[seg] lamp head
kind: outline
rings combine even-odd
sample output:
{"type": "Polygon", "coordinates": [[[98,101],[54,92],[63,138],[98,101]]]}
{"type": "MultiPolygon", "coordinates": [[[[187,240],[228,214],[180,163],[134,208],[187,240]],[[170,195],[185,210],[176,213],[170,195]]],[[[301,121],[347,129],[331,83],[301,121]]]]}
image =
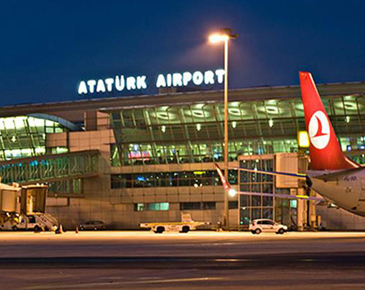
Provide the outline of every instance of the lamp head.
{"type": "Polygon", "coordinates": [[[209,36],[209,40],[211,43],[215,43],[227,41],[229,40],[229,36],[225,34],[215,33],[209,36]]]}
{"type": "Polygon", "coordinates": [[[234,39],[238,38],[238,35],[236,34],[232,34],[232,30],[229,28],[221,28],[219,33],[215,33],[210,35],[209,37],[209,41],[212,43],[224,42],[229,40],[230,39],[234,39]]]}

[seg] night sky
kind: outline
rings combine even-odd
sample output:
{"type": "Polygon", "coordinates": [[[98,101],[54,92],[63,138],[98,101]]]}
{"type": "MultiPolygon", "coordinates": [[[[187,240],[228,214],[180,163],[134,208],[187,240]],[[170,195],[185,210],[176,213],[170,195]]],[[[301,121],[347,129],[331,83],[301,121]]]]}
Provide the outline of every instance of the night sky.
{"type": "MultiPolygon", "coordinates": [[[[51,102],[82,99],[77,93],[78,82],[82,80],[106,78],[118,75],[146,75],[152,79],[160,73],[166,73],[223,68],[223,45],[210,45],[207,41],[208,34],[222,27],[231,27],[240,37],[230,42],[230,87],[237,88],[299,84],[298,70],[311,71],[317,83],[351,82],[365,81],[365,36],[364,29],[365,1],[277,0],[258,1],[232,0],[208,1],[204,0],[134,1],[91,0],[79,1],[4,1],[0,1],[0,91],[1,95],[0,106],[25,103],[51,102]]],[[[157,92],[154,88],[150,88],[143,93],[157,92]]]]}

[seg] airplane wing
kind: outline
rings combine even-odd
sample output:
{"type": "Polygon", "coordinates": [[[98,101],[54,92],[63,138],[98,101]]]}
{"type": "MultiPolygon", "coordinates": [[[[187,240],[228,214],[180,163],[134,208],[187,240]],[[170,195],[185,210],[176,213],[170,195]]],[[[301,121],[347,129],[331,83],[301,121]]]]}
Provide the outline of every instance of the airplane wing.
{"type": "MultiPolygon", "coordinates": [[[[293,195],[279,194],[263,193],[253,192],[235,191],[231,186],[224,176],[224,175],[218,164],[215,163],[216,169],[218,173],[224,188],[224,189],[230,193],[231,193],[233,190],[235,194],[245,195],[264,196],[281,198],[290,199],[297,199],[310,200],[320,202],[326,201],[322,198],[312,197],[311,196],[303,195],[293,195]]],[[[273,172],[257,170],[253,170],[240,168],[233,168],[237,170],[242,170],[252,172],[266,174],[278,175],[282,175],[294,177],[303,179],[307,178],[305,174],[298,174],[278,172],[273,172]]]]}
{"type": "Polygon", "coordinates": [[[320,198],[304,195],[291,195],[281,194],[265,193],[249,192],[237,191],[236,194],[245,195],[263,196],[280,198],[289,199],[297,199],[310,200],[320,202],[326,201],[322,198],[320,198]]]}
{"type": "Polygon", "coordinates": [[[255,173],[265,174],[277,176],[281,176],[294,177],[296,178],[305,180],[307,176],[306,174],[295,173],[291,173],[272,171],[268,171],[253,169],[240,168],[234,167],[230,167],[230,169],[240,170],[243,171],[255,173]]]}
{"type": "Polygon", "coordinates": [[[229,191],[231,189],[231,185],[229,183],[226,179],[222,171],[218,165],[218,164],[215,163],[216,169],[221,180],[223,186],[225,190],[225,191],[229,191]]]}

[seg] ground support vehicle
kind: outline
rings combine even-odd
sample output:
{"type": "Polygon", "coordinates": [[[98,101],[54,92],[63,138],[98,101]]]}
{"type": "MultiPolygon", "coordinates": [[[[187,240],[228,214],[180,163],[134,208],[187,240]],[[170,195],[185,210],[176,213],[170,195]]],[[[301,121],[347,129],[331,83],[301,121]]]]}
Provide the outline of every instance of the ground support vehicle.
{"type": "Polygon", "coordinates": [[[2,229],[7,230],[15,230],[13,231],[22,230],[46,231],[54,231],[58,225],[58,221],[54,217],[49,214],[43,213],[34,213],[26,215],[20,215],[16,222],[12,221],[7,222],[2,225],[2,229]]]}
{"type": "Polygon", "coordinates": [[[205,225],[209,225],[211,223],[193,221],[190,215],[191,214],[182,213],[182,221],[180,222],[165,222],[145,223],[141,223],[140,226],[142,228],[147,228],[151,229],[154,233],[160,234],[166,231],[174,231],[182,233],[187,233],[192,230],[196,230],[197,227],[205,225]]]}

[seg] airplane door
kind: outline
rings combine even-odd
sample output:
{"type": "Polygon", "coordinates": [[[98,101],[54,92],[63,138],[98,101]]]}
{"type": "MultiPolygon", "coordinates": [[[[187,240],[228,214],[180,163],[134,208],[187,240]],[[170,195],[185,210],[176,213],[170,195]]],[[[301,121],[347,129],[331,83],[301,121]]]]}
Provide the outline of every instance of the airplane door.
{"type": "Polygon", "coordinates": [[[361,188],[360,192],[359,201],[365,202],[365,180],[364,178],[360,178],[361,188]]]}

